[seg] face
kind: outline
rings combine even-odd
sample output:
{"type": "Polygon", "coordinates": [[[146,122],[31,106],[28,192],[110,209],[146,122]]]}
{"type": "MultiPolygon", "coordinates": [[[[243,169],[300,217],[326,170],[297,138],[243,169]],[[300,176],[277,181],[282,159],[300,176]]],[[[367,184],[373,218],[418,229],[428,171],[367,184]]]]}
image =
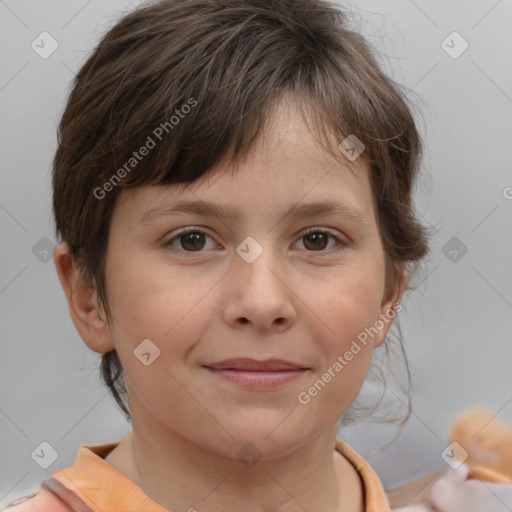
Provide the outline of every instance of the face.
{"type": "Polygon", "coordinates": [[[147,186],[121,192],[113,214],[106,263],[106,291],[113,319],[102,350],[117,349],[123,368],[135,427],[138,418],[150,418],[161,427],[211,451],[231,456],[250,441],[270,460],[312,441],[335,424],[352,403],[366,375],[374,347],[382,342],[392,321],[362,343],[361,333],[374,325],[394,305],[396,297],[385,297],[384,255],[377,226],[367,165],[360,157],[349,171],[341,155],[336,161],[318,146],[293,106],[282,106],[261,141],[235,170],[223,165],[193,185],[147,186]],[[241,362],[218,364],[234,357],[263,361],[277,358],[290,366],[244,367],[241,362]],[[232,212],[232,216],[203,215],[198,205],[205,212],[205,204],[232,212]],[[308,205],[339,204],[338,210],[321,211],[308,205]],[[175,208],[184,201],[197,203],[180,211],[175,208]]]}

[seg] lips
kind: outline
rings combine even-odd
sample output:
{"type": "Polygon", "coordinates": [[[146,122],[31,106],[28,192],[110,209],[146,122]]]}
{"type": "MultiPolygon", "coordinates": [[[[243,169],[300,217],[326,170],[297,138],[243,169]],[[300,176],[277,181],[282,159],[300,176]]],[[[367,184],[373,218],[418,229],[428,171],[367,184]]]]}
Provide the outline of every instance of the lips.
{"type": "Polygon", "coordinates": [[[278,388],[301,378],[309,369],[297,363],[280,359],[276,359],[258,360],[250,358],[235,358],[213,363],[204,367],[216,378],[242,389],[253,391],[265,391],[278,388]]]}
{"type": "Polygon", "coordinates": [[[205,365],[209,368],[219,370],[233,370],[246,371],[265,372],[299,370],[303,370],[307,368],[297,363],[280,359],[276,359],[258,360],[250,358],[235,358],[205,365]]]}

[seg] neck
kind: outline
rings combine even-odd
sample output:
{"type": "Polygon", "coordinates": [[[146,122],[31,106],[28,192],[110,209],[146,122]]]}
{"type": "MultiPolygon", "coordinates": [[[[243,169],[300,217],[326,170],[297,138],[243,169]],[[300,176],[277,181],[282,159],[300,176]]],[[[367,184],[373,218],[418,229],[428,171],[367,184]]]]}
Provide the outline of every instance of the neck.
{"type": "Polygon", "coordinates": [[[131,479],[154,501],[169,510],[186,510],[192,512],[204,510],[211,512],[240,509],[250,512],[262,512],[270,510],[278,512],[302,512],[309,509],[319,512],[362,511],[362,495],[360,479],[352,466],[340,453],[334,451],[337,424],[312,442],[280,458],[243,463],[238,458],[226,457],[200,447],[166,431],[164,437],[155,439],[154,424],[150,437],[143,425],[134,425],[134,431],[121,440],[117,457],[110,457],[109,462],[131,479]]]}

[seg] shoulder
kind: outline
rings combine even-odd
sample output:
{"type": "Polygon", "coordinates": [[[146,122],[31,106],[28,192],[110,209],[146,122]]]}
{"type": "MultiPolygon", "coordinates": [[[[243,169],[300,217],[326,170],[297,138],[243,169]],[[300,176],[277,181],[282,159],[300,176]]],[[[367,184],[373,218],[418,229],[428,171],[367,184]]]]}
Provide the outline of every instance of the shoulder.
{"type": "Polygon", "coordinates": [[[70,508],[52,492],[46,488],[42,488],[37,494],[25,497],[17,500],[0,511],[1,512],[47,512],[51,510],[53,512],[73,512],[70,508]]]}

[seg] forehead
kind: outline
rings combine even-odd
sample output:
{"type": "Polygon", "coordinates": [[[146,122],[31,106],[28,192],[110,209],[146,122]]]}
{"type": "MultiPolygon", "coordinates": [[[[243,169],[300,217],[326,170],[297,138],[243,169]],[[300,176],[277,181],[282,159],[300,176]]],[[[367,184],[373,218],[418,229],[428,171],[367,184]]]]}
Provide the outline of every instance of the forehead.
{"type": "MultiPolygon", "coordinates": [[[[147,215],[148,210],[156,210],[187,199],[221,206],[216,212],[224,211],[225,216],[242,216],[246,213],[278,211],[282,213],[288,211],[295,205],[295,214],[302,203],[337,203],[371,219],[374,215],[374,202],[371,187],[368,162],[361,156],[351,163],[341,151],[335,156],[319,143],[318,139],[303,118],[301,112],[292,101],[282,101],[274,111],[251,150],[236,161],[230,162],[221,162],[193,183],[150,186],[145,186],[122,191],[118,200],[121,207],[126,204],[140,219],[147,215]]],[[[209,208],[202,208],[207,213],[209,208]]]]}
{"type": "Polygon", "coordinates": [[[218,169],[235,168],[240,164],[257,161],[260,165],[260,169],[266,163],[285,161],[290,163],[295,161],[298,168],[303,167],[300,163],[325,167],[336,167],[341,171],[347,171],[353,175],[363,173],[367,171],[364,152],[354,161],[350,161],[340,147],[342,141],[340,136],[334,135],[332,131],[322,126],[324,133],[320,134],[318,120],[314,118],[314,108],[312,103],[302,102],[300,107],[297,99],[289,94],[285,94],[274,106],[271,113],[265,120],[263,127],[255,143],[249,152],[234,162],[224,162],[209,171],[213,175],[218,169]]]}

